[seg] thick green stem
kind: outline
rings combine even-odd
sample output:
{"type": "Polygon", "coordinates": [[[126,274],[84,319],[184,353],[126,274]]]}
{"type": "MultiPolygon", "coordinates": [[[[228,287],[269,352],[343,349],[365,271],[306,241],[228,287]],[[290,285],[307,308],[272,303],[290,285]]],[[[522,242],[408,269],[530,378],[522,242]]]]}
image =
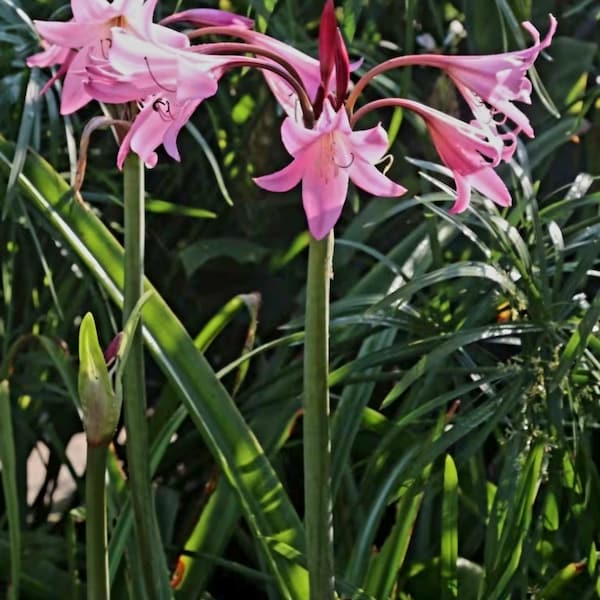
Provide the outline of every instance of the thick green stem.
{"type": "Polygon", "coordinates": [[[86,557],[87,579],[87,600],[106,600],[110,599],[109,586],[107,540],[107,506],[105,480],[107,449],[105,445],[93,447],[88,444],[87,451],[86,484],[86,557]]]}
{"type": "MultiPolygon", "coordinates": [[[[146,404],[142,333],[140,323],[133,337],[130,354],[124,369],[123,382],[123,399],[127,438],[127,453],[128,471],[134,514],[135,529],[138,548],[144,565],[147,598],[161,600],[172,597],[168,574],[155,509],[149,462],[149,451],[146,415],[146,404]]],[[[124,165],[125,245],[125,270],[123,319],[124,325],[143,292],[144,222],[144,177],[143,166],[138,156],[130,153],[124,165]]]]}
{"type": "Polygon", "coordinates": [[[331,457],[329,418],[328,363],[329,288],[332,270],[333,231],[324,239],[320,241],[310,238],[306,306],[304,370],[304,473],[305,495],[305,521],[310,589],[310,600],[332,600],[334,596],[333,534],[330,466],[331,457]]]}

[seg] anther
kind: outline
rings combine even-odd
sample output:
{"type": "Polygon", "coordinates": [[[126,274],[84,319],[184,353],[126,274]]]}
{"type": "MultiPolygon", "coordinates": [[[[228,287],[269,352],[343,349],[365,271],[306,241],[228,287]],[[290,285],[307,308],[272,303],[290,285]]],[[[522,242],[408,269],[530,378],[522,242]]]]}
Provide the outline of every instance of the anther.
{"type": "Polygon", "coordinates": [[[154,100],[152,104],[152,109],[157,112],[163,121],[168,121],[173,119],[170,108],[170,103],[167,99],[159,98],[154,100]]]}

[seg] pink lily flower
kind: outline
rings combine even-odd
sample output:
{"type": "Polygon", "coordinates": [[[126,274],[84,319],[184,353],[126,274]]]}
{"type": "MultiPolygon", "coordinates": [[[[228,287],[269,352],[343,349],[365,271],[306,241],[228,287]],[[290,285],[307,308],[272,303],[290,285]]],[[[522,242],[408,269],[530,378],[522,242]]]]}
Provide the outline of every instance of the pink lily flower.
{"type": "Polygon", "coordinates": [[[381,73],[397,68],[413,65],[430,66],[445,70],[457,87],[470,107],[476,119],[486,127],[496,127],[509,119],[517,126],[511,134],[514,139],[521,130],[529,137],[535,136],[527,116],[512,103],[516,101],[531,104],[532,83],[527,79],[527,72],[542,51],[550,45],[557,26],[557,20],[550,14],[550,29],[542,41],[536,27],[527,21],[522,26],[532,35],[534,42],[532,46],[523,50],[493,55],[475,56],[451,56],[435,54],[408,55],[391,59],[373,68],[360,79],[352,91],[348,100],[348,106],[351,111],[361,92],[372,79],[381,73]]]}
{"type": "Polygon", "coordinates": [[[352,131],[345,108],[336,111],[330,101],[326,100],[314,129],[307,129],[290,117],[286,118],[281,129],[282,140],[286,149],[294,159],[288,166],[277,172],[253,179],[263,189],[275,192],[287,192],[301,181],[303,204],[311,234],[317,239],[323,239],[337,222],[346,199],[349,180],[362,189],[374,195],[391,197],[403,195],[407,189],[395,183],[375,168],[374,164],[381,160],[388,147],[387,135],[381,126],[359,131],[352,131]]]}
{"type": "Polygon", "coordinates": [[[530,104],[532,85],[526,75],[542,50],[550,45],[557,26],[557,20],[550,14],[550,29],[542,41],[538,30],[529,22],[523,23],[523,27],[530,33],[534,40],[534,44],[526,49],[495,55],[477,56],[420,55],[416,58],[419,63],[444,69],[456,85],[477,118],[489,122],[495,114],[503,115],[515,123],[517,127],[515,134],[522,130],[529,138],[534,137],[534,132],[526,115],[514,105],[514,101],[530,104]],[[483,102],[490,106],[492,115],[488,111],[483,102]]]}
{"type": "MultiPolygon", "coordinates": [[[[89,102],[92,98],[86,90],[85,85],[88,76],[86,68],[95,62],[106,60],[112,43],[112,27],[121,27],[141,39],[149,39],[161,44],[177,48],[189,47],[189,41],[185,35],[152,23],[152,17],[157,0],[115,0],[111,3],[106,0],[72,0],[73,19],[67,22],[47,21],[34,21],[36,28],[45,41],[59,48],[79,50],[74,56],[57,53],[59,58],[63,58],[63,69],[66,73],[61,102],[61,114],[68,114],[77,110],[89,102]]],[[[44,58],[37,54],[28,59],[28,66],[47,66],[51,63],[43,64],[44,58]]],[[[47,60],[56,60],[56,56],[46,56],[47,60]]]]}
{"type": "Polygon", "coordinates": [[[123,140],[118,155],[117,164],[120,169],[129,151],[134,150],[151,169],[157,162],[156,148],[162,143],[168,154],[176,160],[180,160],[175,138],[201,102],[216,93],[219,79],[227,66],[235,57],[206,55],[157,45],[137,38],[121,28],[112,28],[112,45],[108,54],[108,62],[88,66],[89,79],[85,86],[90,95],[101,101],[117,103],[143,99],[139,102],[141,109],[123,140]]]}
{"type": "Polygon", "coordinates": [[[444,113],[414,101],[402,99],[391,100],[375,101],[387,105],[394,104],[413,111],[424,119],[435,147],[443,162],[451,171],[456,183],[457,196],[454,204],[450,210],[452,214],[463,212],[469,205],[472,187],[502,207],[511,206],[511,196],[503,181],[492,168],[513,151],[504,146],[504,139],[488,128],[482,126],[478,121],[468,124],[444,113]]]}
{"type": "Polygon", "coordinates": [[[178,49],[160,45],[140,39],[121,28],[112,28],[112,43],[106,60],[96,61],[90,60],[87,69],[89,75],[84,87],[95,99],[112,103],[119,103],[141,99],[154,95],[160,96],[169,95],[175,97],[179,103],[189,99],[202,100],[215,94],[218,87],[218,80],[222,75],[226,66],[234,59],[228,56],[215,56],[192,52],[188,49],[178,49]]]}
{"type": "Polygon", "coordinates": [[[282,142],[294,160],[280,171],[253,179],[259,186],[273,192],[286,192],[302,181],[303,205],[311,235],[317,239],[322,239],[329,233],[339,218],[346,199],[349,179],[358,187],[374,195],[392,197],[403,195],[407,190],[389,179],[373,166],[384,156],[388,146],[387,134],[381,125],[367,130],[352,131],[344,103],[350,80],[350,66],[347,52],[336,22],[332,0],[327,0],[323,11],[319,33],[319,61],[296,55],[294,50],[278,49],[278,42],[260,39],[252,32],[254,43],[266,42],[270,50],[279,52],[298,72],[312,102],[312,111],[316,120],[312,129],[305,125],[314,119],[304,114],[304,123],[299,123],[289,103],[291,96],[278,80],[268,81],[276,96],[289,113],[281,128],[282,142]]]}

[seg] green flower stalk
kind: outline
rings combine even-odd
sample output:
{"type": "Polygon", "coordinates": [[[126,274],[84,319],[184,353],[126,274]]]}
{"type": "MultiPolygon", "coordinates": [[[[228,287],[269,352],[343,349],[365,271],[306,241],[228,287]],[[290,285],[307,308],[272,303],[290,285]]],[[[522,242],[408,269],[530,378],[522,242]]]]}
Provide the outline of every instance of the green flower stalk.
{"type": "Polygon", "coordinates": [[[88,600],[106,600],[110,597],[109,586],[107,526],[107,504],[105,480],[107,449],[118,423],[121,406],[120,395],[114,393],[103,353],[99,344],[94,318],[91,313],[87,313],[82,321],[79,334],[79,355],[80,361],[78,385],[87,442],[86,495],[86,540],[87,594],[88,600]]]}
{"type": "Polygon", "coordinates": [[[333,600],[334,594],[333,527],[330,462],[331,458],[328,376],[329,348],[328,344],[329,328],[329,291],[332,272],[333,232],[331,231],[322,241],[310,237],[305,326],[306,330],[304,362],[304,414],[303,429],[305,501],[305,521],[310,592],[310,600],[333,600]]]}
{"type": "MultiPolygon", "coordinates": [[[[125,421],[127,432],[127,461],[134,516],[136,539],[141,558],[145,566],[144,573],[146,577],[146,597],[150,600],[162,600],[173,596],[171,588],[156,515],[150,469],[148,434],[146,415],[146,399],[142,332],[140,323],[131,333],[129,356],[123,360],[123,390],[125,421]]],[[[142,163],[137,155],[130,154],[124,164],[125,246],[125,261],[123,319],[124,326],[135,315],[136,307],[143,297],[145,220],[144,215],[144,172],[142,163]]]]}

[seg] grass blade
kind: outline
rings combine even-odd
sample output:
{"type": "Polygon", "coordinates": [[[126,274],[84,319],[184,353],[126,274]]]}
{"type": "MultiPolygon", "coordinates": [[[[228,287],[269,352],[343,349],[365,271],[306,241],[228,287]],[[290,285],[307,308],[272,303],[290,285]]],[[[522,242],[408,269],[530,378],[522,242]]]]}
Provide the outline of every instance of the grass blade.
{"type": "Polygon", "coordinates": [[[440,600],[459,599],[457,562],[458,558],[458,477],[456,467],[453,458],[448,454],[445,459],[443,486],[442,511],[441,563],[441,589],[442,595],[440,600]]]}
{"type": "Polygon", "coordinates": [[[9,387],[8,379],[0,382],[0,462],[2,466],[2,487],[4,495],[8,520],[10,540],[11,583],[9,587],[8,600],[19,599],[19,592],[21,568],[21,545],[22,547],[16,472],[16,462],[9,387]]]}

